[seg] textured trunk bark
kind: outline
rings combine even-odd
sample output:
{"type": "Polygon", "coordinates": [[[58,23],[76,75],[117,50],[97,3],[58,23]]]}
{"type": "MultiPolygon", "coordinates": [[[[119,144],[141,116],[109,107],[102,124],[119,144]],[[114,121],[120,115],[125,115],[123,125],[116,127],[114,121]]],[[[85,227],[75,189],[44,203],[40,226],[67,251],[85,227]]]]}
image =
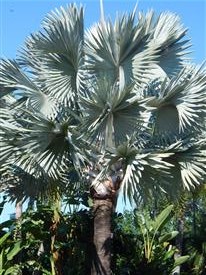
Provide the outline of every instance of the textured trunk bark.
{"type": "Polygon", "coordinates": [[[93,236],[94,247],[93,264],[91,274],[94,275],[107,275],[111,274],[111,222],[113,210],[113,201],[110,197],[106,199],[94,199],[93,212],[94,210],[94,238],[93,236]]]}
{"type": "MultiPolygon", "coordinates": [[[[16,203],[15,208],[15,214],[16,224],[14,233],[14,237],[15,241],[19,241],[22,240],[21,224],[22,222],[22,201],[20,201],[16,203]]],[[[21,250],[16,256],[16,261],[18,262],[22,262],[23,255],[21,250]]]]}
{"type": "Polygon", "coordinates": [[[16,227],[15,234],[14,233],[14,238],[18,239],[20,240],[22,236],[21,235],[21,225],[22,209],[22,201],[20,201],[16,203],[15,210],[16,227]]]}
{"type": "Polygon", "coordinates": [[[58,228],[60,221],[60,214],[59,214],[61,210],[61,201],[59,195],[54,201],[54,205],[55,207],[53,215],[53,223],[51,227],[50,226],[51,242],[51,251],[52,257],[50,257],[51,270],[51,274],[54,275],[62,275],[63,273],[62,267],[61,256],[58,249],[56,249],[55,244],[57,237],[58,228]]]}
{"type": "Polygon", "coordinates": [[[22,202],[20,201],[16,203],[16,207],[15,216],[16,220],[19,220],[21,218],[22,214],[22,202]]]}

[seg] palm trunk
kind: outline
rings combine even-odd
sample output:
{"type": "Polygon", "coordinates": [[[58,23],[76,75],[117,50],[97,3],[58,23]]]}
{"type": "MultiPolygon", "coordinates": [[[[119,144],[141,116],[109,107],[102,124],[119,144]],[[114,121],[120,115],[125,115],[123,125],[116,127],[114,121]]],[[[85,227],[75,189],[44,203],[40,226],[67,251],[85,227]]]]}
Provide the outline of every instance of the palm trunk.
{"type": "Polygon", "coordinates": [[[17,202],[15,208],[16,208],[15,211],[15,219],[18,220],[21,218],[22,214],[22,201],[18,201],[20,202],[17,202]]]}
{"type": "MultiPolygon", "coordinates": [[[[18,201],[15,206],[15,214],[16,224],[14,234],[14,239],[16,242],[22,240],[22,231],[21,227],[22,221],[22,201],[18,201]]],[[[21,250],[16,257],[16,261],[20,263],[21,262],[22,262],[23,255],[21,250]]]]}
{"type": "Polygon", "coordinates": [[[94,199],[93,212],[94,210],[94,235],[93,239],[94,245],[94,253],[92,270],[91,274],[94,275],[98,274],[101,275],[107,275],[111,274],[111,222],[113,210],[113,203],[114,205],[112,198],[109,198],[105,199],[94,199]]]}
{"type": "Polygon", "coordinates": [[[21,226],[22,210],[22,201],[20,201],[16,203],[15,207],[15,211],[16,227],[14,237],[16,240],[20,240],[22,238],[21,233],[21,226]]]}
{"type": "Polygon", "coordinates": [[[63,274],[61,260],[60,254],[58,249],[55,248],[55,243],[56,241],[58,228],[60,220],[60,214],[59,214],[61,210],[61,201],[59,196],[54,200],[55,207],[53,215],[53,223],[50,229],[51,237],[51,251],[52,257],[50,257],[51,270],[51,274],[54,275],[61,275],[63,274]]]}

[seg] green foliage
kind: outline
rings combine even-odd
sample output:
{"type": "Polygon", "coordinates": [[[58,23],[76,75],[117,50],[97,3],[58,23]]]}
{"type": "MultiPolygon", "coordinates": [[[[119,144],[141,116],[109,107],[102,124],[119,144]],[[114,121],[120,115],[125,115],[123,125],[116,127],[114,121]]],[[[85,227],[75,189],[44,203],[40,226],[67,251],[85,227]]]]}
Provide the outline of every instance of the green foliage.
{"type": "Polygon", "coordinates": [[[174,231],[169,233],[168,237],[168,233],[163,235],[161,233],[162,229],[169,219],[169,215],[170,215],[174,205],[170,205],[159,214],[154,220],[149,217],[148,213],[146,213],[146,212],[142,214],[138,213],[136,215],[136,219],[137,219],[136,223],[140,228],[141,232],[144,242],[144,249],[145,257],[149,263],[150,262],[152,261],[153,254],[152,256],[153,250],[155,250],[156,249],[155,244],[155,239],[157,239],[159,234],[159,239],[160,243],[162,243],[162,239],[166,239],[166,243],[173,235],[174,237],[179,233],[174,231]]]}
{"type": "Polygon", "coordinates": [[[190,255],[189,260],[183,270],[186,275],[189,271],[193,275],[204,275],[206,271],[206,212],[206,185],[204,185],[197,189],[192,195],[188,196],[185,212],[185,217],[186,223],[185,221],[184,237],[183,241],[184,245],[183,248],[183,252],[190,255]]]}
{"type": "Polygon", "coordinates": [[[24,248],[21,241],[13,241],[11,238],[11,232],[6,232],[0,239],[0,275],[13,274],[18,275],[21,267],[21,264],[16,263],[14,266],[12,262],[16,255],[20,253],[20,251],[24,248]]]}
{"type": "Polygon", "coordinates": [[[72,214],[63,214],[57,210],[54,206],[38,204],[36,210],[29,209],[23,214],[20,221],[16,222],[6,222],[2,223],[1,227],[9,226],[9,227],[14,229],[7,233],[2,233],[3,235],[0,240],[1,255],[0,260],[2,275],[9,274],[16,274],[17,270],[18,270],[28,275],[36,271],[46,275],[56,274],[61,271],[64,274],[88,274],[90,268],[89,255],[91,255],[92,243],[92,234],[92,216],[86,211],[81,210],[72,214]],[[15,232],[18,227],[20,222],[20,236],[18,236],[18,241],[15,237],[15,232]]]}
{"type": "Polygon", "coordinates": [[[174,255],[177,250],[172,240],[177,236],[178,232],[172,229],[171,221],[172,217],[171,212],[174,206],[170,205],[159,214],[156,218],[152,218],[147,210],[142,210],[133,212],[127,212],[126,214],[117,216],[114,231],[114,241],[115,245],[114,250],[114,274],[167,274],[165,275],[171,274],[175,266],[184,262],[188,259],[188,255],[178,259],[178,263],[174,258],[174,255]]]}
{"type": "MultiPolygon", "coordinates": [[[[25,275],[33,274],[34,271],[38,271],[42,274],[52,275],[52,262],[54,266],[54,270],[60,266],[63,275],[74,274],[89,274],[93,249],[92,240],[92,216],[90,212],[83,210],[71,213],[64,213],[58,212],[56,208],[50,205],[46,205],[38,204],[36,210],[27,210],[23,215],[21,221],[21,234],[16,238],[15,233],[20,224],[13,221],[7,221],[1,224],[2,229],[6,227],[12,228],[10,232],[1,231],[0,246],[0,259],[2,275],[9,274],[17,274],[22,271],[25,275]]],[[[175,266],[181,264],[181,274],[203,275],[205,270],[205,249],[206,237],[205,230],[206,226],[204,217],[205,211],[204,203],[197,204],[200,208],[200,213],[196,213],[198,224],[195,236],[192,232],[192,211],[186,206],[186,221],[184,233],[184,244],[183,255],[191,255],[189,256],[184,256],[174,259],[174,254],[178,251],[175,245],[175,239],[178,233],[175,229],[175,217],[172,206],[166,207],[160,214],[155,217],[145,208],[122,214],[115,215],[113,227],[113,253],[112,268],[113,274],[120,275],[164,274],[167,275],[171,273],[175,266]]]]}

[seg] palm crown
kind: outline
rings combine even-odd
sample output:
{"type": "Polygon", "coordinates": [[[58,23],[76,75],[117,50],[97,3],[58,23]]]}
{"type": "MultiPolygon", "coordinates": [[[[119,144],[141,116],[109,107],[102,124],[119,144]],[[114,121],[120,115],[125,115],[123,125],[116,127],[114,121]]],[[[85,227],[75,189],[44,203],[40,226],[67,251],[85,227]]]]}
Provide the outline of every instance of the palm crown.
{"type": "Polygon", "coordinates": [[[49,14],[42,23],[42,30],[28,37],[18,59],[14,60],[2,59],[1,64],[1,98],[2,106],[0,130],[1,153],[1,170],[2,180],[9,184],[15,180],[14,190],[21,188],[21,197],[34,196],[40,193],[45,194],[54,186],[58,186],[58,192],[65,186],[77,184],[81,175],[83,182],[86,178],[85,169],[88,165],[96,172],[93,184],[98,184],[99,180],[121,170],[123,174],[121,189],[130,200],[146,197],[161,190],[172,195],[183,187],[189,189],[202,182],[205,176],[206,149],[205,144],[205,124],[206,102],[205,98],[206,78],[204,66],[188,65],[185,60],[186,49],[190,46],[185,38],[186,31],[177,16],[169,12],[163,13],[156,19],[153,10],[145,14],[139,12],[138,19],[136,11],[128,15],[117,16],[114,22],[103,19],[84,33],[83,8],[75,5],[70,5],[49,14]]]}

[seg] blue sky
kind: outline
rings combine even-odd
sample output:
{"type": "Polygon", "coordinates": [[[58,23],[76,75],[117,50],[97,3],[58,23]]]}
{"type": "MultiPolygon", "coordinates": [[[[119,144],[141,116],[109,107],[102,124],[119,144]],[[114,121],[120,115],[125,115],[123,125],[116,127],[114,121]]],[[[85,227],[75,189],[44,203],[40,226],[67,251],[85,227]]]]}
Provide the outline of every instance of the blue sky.
{"type": "MultiPolygon", "coordinates": [[[[65,0],[60,1],[56,0],[26,0],[22,1],[16,0],[0,0],[0,57],[15,58],[17,52],[23,44],[26,36],[40,29],[40,24],[45,15],[51,10],[62,5],[62,6],[75,1],[65,0]]],[[[190,38],[193,45],[191,48],[192,52],[190,56],[192,57],[195,63],[200,63],[204,60],[206,60],[206,0],[138,0],[138,10],[146,11],[152,8],[158,14],[163,11],[171,11],[179,14],[185,27],[188,28],[188,38],[190,38]]],[[[113,19],[117,11],[121,12],[128,11],[132,11],[137,1],[129,0],[104,0],[104,4],[105,16],[110,15],[113,19]]],[[[82,3],[85,8],[85,27],[87,28],[99,19],[99,0],[79,0],[75,2],[78,4],[82,3]]],[[[9,218],[8,214],[15,210],[8,204],[0,218],[0,221],[9,218]]]]}

